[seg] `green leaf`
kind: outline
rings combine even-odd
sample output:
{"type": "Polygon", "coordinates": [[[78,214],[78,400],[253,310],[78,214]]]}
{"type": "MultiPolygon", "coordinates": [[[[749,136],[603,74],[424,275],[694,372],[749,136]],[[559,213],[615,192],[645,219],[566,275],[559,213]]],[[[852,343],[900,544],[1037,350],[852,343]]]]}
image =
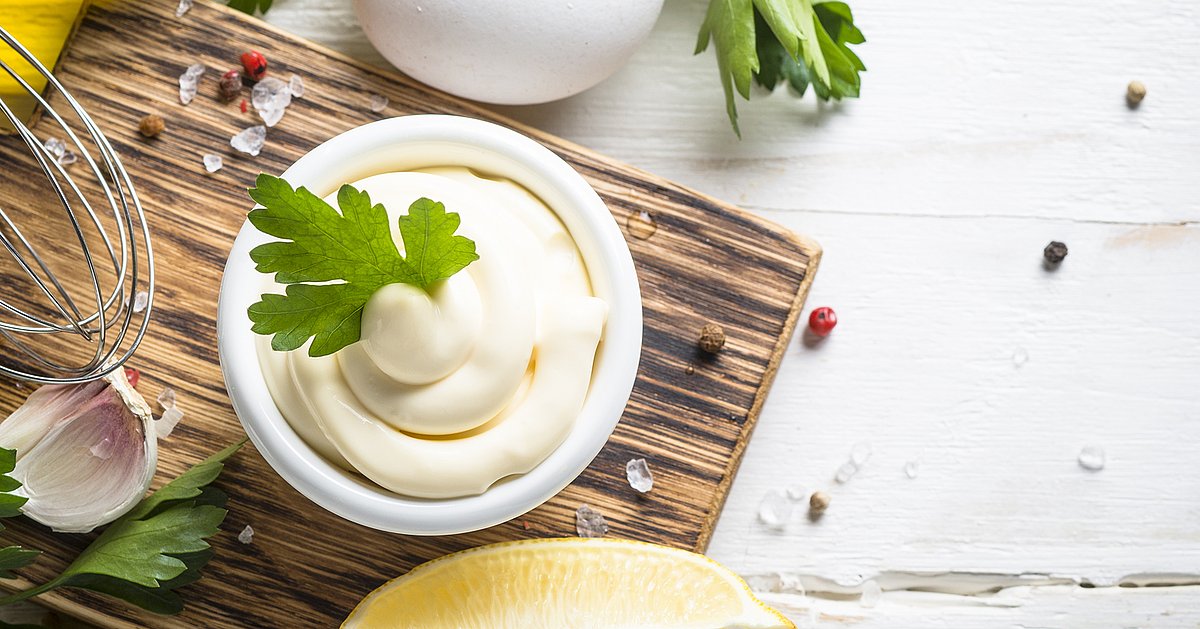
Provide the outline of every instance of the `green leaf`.
{"type": "Polygon", "coordinates": [[[703,52],[711,39],[715,46],[719,73],[725,95],[727,114],[735,132],[740,136],[734,93],[735,86],[739,94],[748,100],[751,75],[758,70],[759,64],[754,45],[754,18],[751,0],[710,0],[706,17],[702,25],[695,53],[703,52]]]}
{"type": "Polygon", "coordinates": [[[174,555],[201,551],[210,547],[203,539],[216,533],[226,514],[226,510],[209,505],[192,506],[185,504],[166,509],[145,519],[123,520],[112,525],[64,571],[64,576],[75,574],[102,574],[147,587],[156,587],[163,581],[177,577],[186,569],[186,565],[174,555]]]}
{"type": "Polygon", "coordinates": [[[209,457],[143,500],[132,510],[114,522],[95,540],[51,583],[53,587],[74,587],[96,591],[122,599],[156,613],[171,614],[182,610],[183,603],[173,590],[199,578],[201,569],[214,554],[205,539],[215,534],[226,515],[224,494],[208,486],[221,472],[224,460],[243,446],[244,440],[209,457]]]}
{"type": "Polygon", "coordinates": [[[41,625],[24,623],[18,624],[9,623],[4,621],[0,621],[0,629],[47,629],[41,625]]]}
{"type": "Polygon", "coordinates": [[[372,203],[368,193],[346,185],[340,188],[337,197],[340,212],[304,188],[293,189],[284,179],[260,174],[249,196],[262,206],[249,212],[249,221],[262,232],[285,240],[256,246],[250,254],[260,272],[275,274],[275,280],[287,285],[283,294],[265,294],[247,310],[255,334],[272,335],[272,348],[277,351],[290,351],[300,348],[311,338],[308,355],[321,357],[335,352],[360,339],[362,310],[373,293],[385,284],[404,283],[426,288],[434,282],[448,278],[479,258],[473,241],[455,233],[462,221],[457,213],[447,212],[443,204],[424,198],[416,200],[398,222],[407,257],[402,257],[392,236],[385,207],[372,203]],[[311,284],[305,282],[340,282],[311,284]]]}
{"type": "Polygon", "coordinates": [[[248,314],[253,323],[252,330],[259,334],[272,334],[272,349],[276,351],[290,351],[300,347],[310,338],[314,338],[308,354],[315,357],[331,354],[359,340],[361,333],[361,318],[364,307],[376,288],[349,284],[327,284],[323,285],[295,284],[286,287],[285,295],[263,294],[260,301],[249,307],[248,314]]]}
{"type": "MultiPolygon", "coordinates": [[[[29,498],[8,493],[20,488],[21,483],[6,473],[12,471],[15,465],[15,450],[0,448],[0,473],[0,495],[0,518],[16,517],[21,514],[21,509],[29,498]]],[[[1,531],[4,526],[0,526],[1,531]]]]}
{"type": "Polygon", "coordinates": [[[859,29],[854,26],[852,13],[850,8],[845,2],[819,0],[813,7],[821,23],[833,40],[840,43],[859,44],[866,42],[865,37],[859,29]]]}
{"type": "Polygon", "coordinates": [[[0,549],[0,578],[5,579],[10,579],[16,576],[10,571],[29,565],[41,554],[39,550],[26,549],[19,546],[9,546],[0,549]]]}
{"type": "Polygon", "coordinates": [[[0,518],[6,518],[15,517],[21,514],[21,509],[28,499],[24,497],[6,493],[0,493],[0,518]]]}
{"type": "MultiPolygon", "coordinates": [[[[757,19],[755,34],[760,38],[759,34],[764,25],[770,29],[771,33],[778,44],[793,58],[798,57],[801,53],[801,42],[807,37],[800,27],[796,7],[793,0],[754,0],[754,6],[757,19]]],[[[760,54],[759,59],[761,64],[762,58],[760,54]]]]}
{"type": "Polygon", "coordinates": [[[168,507],[201,496],[203,491],[215,489],[207,486],[217,479],[223,469],[225,461],[243,447],[247,440],[243,439],[210,456],[192,467],[141,501],[120,520],[139,519],[153,514],[163,507],[168,507]]]}
{"type": "Polygon", "coordinates": [[[405,260],[416,275],[416,284],[425,288],[434,282],[448,278],[478,259],[475,243],[464,236],[454,234],[462,221],[457,213],[447,213],[443,204],[426,198],[420,198],[410,205],[408,214],[398,219],[400,232],[405,246],[405,260]]]}
{"type": "Polygon", "coordinates": [[[802,56],[806,64],[819,81],[825,85],[829,85],[829,68],[822,49],[819,43],[819,24],[811,0],[798,0],[797,20],[798,26],[805,37],[802,46],[802,56]]]}
{"type": "Polygon", "coordinates": [[[811,84],[817,96],[824,100],[859,96],[860,74],[866,67],[848,45],[866,42],[862,32],[854,25],[851,10],[846,3],[805,0],[711,0],[701,28],[696,53],[704,51],[711,40],[715,44],[718,67],[725,93],[727,113],[735,132],[740,136],[735,100],[734,89],[745,98],[749,98],[748,84],[751,79],[770,90],[785,80],[801,97],[811,84]]]}
{"type": "Polygon", "coordinates": [[[831,96],[838,99],[845,97],[858,97],[861,85],[859,73],[867,69],[859,57],[847,45],[865,43],[865,38],[862,33],[853,23],[853,18],[849,6],[842,2],[823,2],[813,5],[820,28],[818,32],[821,48],[825,57],[830,63],[830,77],[829,84],[831,96]]]}
{"type": "MultiPolygon", "coordinates": [[[[21,508],[28,499],[24,497],[14,495],[9,493],[21,487],[20,482],[8,475],[15,468],[16,458],[15,449],[0,448],[0,518],[14,517],[21,514],[21,508]]],[[[10,579],[16,576],[11,571],[25,566],[33,562],[41,552],[17,546],[0,547],[0,579],[10,579]]],[[[0,531],[4,530],[4,526],[0,524],[0,531]]]]}
{"type": "Polygon", "coordinates": [[[257,178],[256,187],[249,191],[251,198],[262,206],[251,211],[248,218],[259,231],[289,241],[267,243],[254,248],[250,254],[260,273],[276,273],[276,282],[283,283],[339,281],[380,284],[399,274],[409,273],[390,234],[387,212],[381,204],[372,205],[367,194],[345,185],[339,190],[338,199],[341,213],[303,187],[293,190],[285,180],[263,174],[257,178]]]}
{"type": "Polygon", "coordinates": [[[254,15],[256,11],[260,12],[264,15],[271,7],[274,0],[228,0],[228,6],[243,12],[249,15],[254,15]]]}
{"type": "Polygon", "coordinates": [[[185,571],[173,579],[161,582],[158,587],[144,587],[131,582],[105,575],[91,574],[80,574],[71,576],[64,585],[99,592],[131,603],[155,613],[168,615],[180,613],[184,606],[183,599],[173,591],[177,588],[197,581],[201,576],[200,569],[215,555],[211,549],[176,556],[186,565],[185,571]]]}

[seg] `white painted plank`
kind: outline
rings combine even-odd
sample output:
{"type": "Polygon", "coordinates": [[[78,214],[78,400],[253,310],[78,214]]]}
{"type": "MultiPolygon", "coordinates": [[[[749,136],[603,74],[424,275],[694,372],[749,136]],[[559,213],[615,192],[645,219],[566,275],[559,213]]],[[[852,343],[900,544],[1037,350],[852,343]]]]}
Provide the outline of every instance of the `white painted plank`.
{"type": "Polygon", "coordinates": [[[1200,315],[1200,226],[1145,227],[1037,219],[959,219],[774,211],[761,214],[819,239],[827,250],[808,305],[833,304],[839,313],[839,328],[814,349],[797,342],[788,353],[710,547],[713,556],[742,572],[756,572],[765,567],[821,575],[847,584],[883,570],[1063,573],[1106,584],[1138,572],[1200,572],[1200,466],[1194,453],[1200,442],[1200,315]],[[834,501],[823,520],[812,524],[799,513],[783,533],[770,532],[755,519],[763,493],[792,483],[830,491],[834,501]],[[850,482],[837,486],[832,477],[859,440],[873,444],[873,456],[850,482]],[[1049,273],[1041,266],[1041,248],[1051,239],[1065,240],[1072,250],[1059,270],[1049,273]],[[1079,450],[1088,443],[1104,447],[1109,461],[1103,472],[1087,472],[1076,463],[1079,450]],[[921,460],[919,477],[909,480],[902,470],[906,461],[921,460]],[[1017,366],[1013,355],[1023,352],[1029,360],[1017,366]]]}
{"type": "MultiPolygon", "coordinates": [[[[972,3],[970,10],[953,9],[943,3],[857,0],[851,4],[869,42],[859,48],[868,67],[861,100],[820,107],[810,98],[800,103],[782,92],[751,103],[739,102],[745,141],[736,143],[726,121],[713,54],[691,55],[704,4],[696,0],[669,0],[652,38],[620,74],[583,95],[544,106],[500,109],[512,116],[722,198],[754,205],[879,212],[1025,215],[1149,221],[1198,220],[1200,210],[1200,117],[1193,115],[1200,98],[1200,4],[1183,0],[972,3]],[[1132,112],[1123,103],[1126,82],[1140,78],[1150,90],[1141,108],[1132,112]]],[[[268,19],[298,33],[369,60],[380,59],[362,40],[347,0],[289,0],[278,3],[268,19]]]]}

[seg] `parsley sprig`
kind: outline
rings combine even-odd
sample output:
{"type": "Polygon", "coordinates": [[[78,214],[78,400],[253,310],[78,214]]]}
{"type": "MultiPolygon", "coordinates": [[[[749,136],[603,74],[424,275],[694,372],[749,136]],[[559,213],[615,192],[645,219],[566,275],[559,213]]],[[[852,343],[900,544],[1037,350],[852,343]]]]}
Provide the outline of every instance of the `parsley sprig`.
{"type": "Polygon", "coordinates": [[[810,83],[819,99],[824,100],[859,97],[860,81],[859,73],[867,68],[848,45],[866,42],[862,32],[854,25],[851,10],[845,2],[801,0],[711,0],[700,31],[695,52],[699,55],[713,42],[725,96],[727,113],[736,134],[740,135],[734,92],[749,100],[751,80],[771,90],[785,81],[802,97],[810,83]]]}
{"type": "MultiPolygon", "coordinates": [[[[112,523],[57,577],[38,586],[0,598],[0,605],[16,602],[61,587],[81,588],[113,596],[159,614],[175,614],[183,609],[183,601],[174,590],[199,578],[201,569],[214,554],[206,539],[217,533],[226,515],[224,492],[210,486],[223,469],[223,462],[243,446],[243,440],[209,457],[145,498],[130,511],[112,523]]],[[[20,483],[7,475],[15,467],[15,450],[0,449],[0,518],[15,517],[27,499],[8,493],[20,487],[20,483]]],[[[13,578],[12,570],[29,565],[41,552],[14,546],[0,549],[0,578],[13,578]]]]}
{"type": "Polygon", "coordinates": [[[286,240],[257,245],[250,254],[259,272],[275,274],[275,281],[286,285],[285,294],[265,294],[247,310],[255,333],[272,336],[272,349],[291,352],[312,338],[308,351],[311,357],[329,355],[360,339],[362,310],[373,293],[386,284],[403,283],[425,288],[437,281],[448,278],[479,258],[474,241],[455,233],[461,223],[458,213],[447,212],[444,205],[424,197],[414,201],[398,222],[406,254],[402,257],[391,234],[387,212],[382,204],[372,204],[368,193],[343,184],[336,197],[340,212],[302,186],[294,189],[281,178],[260,174],[249,194],[261,207],[249,212],[249,221],[263,233],[286,240]]]}

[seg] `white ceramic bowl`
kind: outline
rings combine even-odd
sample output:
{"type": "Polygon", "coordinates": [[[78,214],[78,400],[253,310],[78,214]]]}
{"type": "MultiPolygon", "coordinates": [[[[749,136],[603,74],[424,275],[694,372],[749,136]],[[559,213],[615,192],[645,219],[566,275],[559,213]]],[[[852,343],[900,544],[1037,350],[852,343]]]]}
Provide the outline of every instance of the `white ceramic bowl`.
{"type": "Polygon", "coordinates": [[[481,495],[440,500],[410,498],[391,493],[324,460],[297,435],[275,406],[258,363],[255,339],[246,310],[270,284],[255,269],[248,253],[253,247],[272,239],[245,223],[233,244],[221,284],[218,318],[218,344],[222,370],[233,406],[251,440],[272,467],[290,484],[314,502],[343,518],[380,530],[423,535],[453,534],[485,528],[514,518],[545,502],[576,478],[598,454],[618,422],[631,391],[640,355],[642,320],[640,293],[630,253],[616,222],[595,191],[566,162],[535,141],[510,129],[476,119],[437,115],[416,115],[382,120],[347,131],[323,143],[298,160],[282,176],[295,186],[303,185],[322,197],[344,183],[379,173],[445,165],[464,166],[511,179],[533,192],[558,214],[579,246],[597,295],[608,303],[610,310],[584,406],[566,440],[530,473],[502,480],[481,495]]]}
{"type": "Polygon", "coordinates": [[[496,104],[515,105],[534,104],[565,98],[592,87],[620,69],[652,31],[664,0],[354,0],[354,8],[364,33],[379,53],[404,73],[431,86],[462,97],[496,104]]]}

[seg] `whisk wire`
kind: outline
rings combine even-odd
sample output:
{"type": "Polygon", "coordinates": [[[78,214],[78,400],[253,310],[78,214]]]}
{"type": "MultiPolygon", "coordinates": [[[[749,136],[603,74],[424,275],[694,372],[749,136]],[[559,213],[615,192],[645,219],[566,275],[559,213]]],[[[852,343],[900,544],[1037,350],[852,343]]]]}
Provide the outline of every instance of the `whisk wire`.
{"type": "Polygon", "coordinates": [[[74,115],[97,155],[93,154],[55,107],[13,68],[0,59],[0,68],[34,99],[45,115],[41,120],[55,122],[92,174],[99,192],[91,196],[111,211],[116,234],[113,238],[90,199],[48,144],[42,142],[0,96],[0,109],[24,142],[64,210],[78,245],[78,254],[86,269],[95,308],[84,310],[10,214],[0,207],[0,243],[37,289],[33,293],[45,298],[53,315],[46,316],[14,304],[0,295],[0,310],[26,322],[0,321],[0,336],[30,360],[32,369],[22,365],[0,364],[0,374],[40,383],[75,383],[96,379],[122,366],[134,352],[145,336],[154,300],[154,264],[148,224],[133,184],[116,151],[90,116],[57,78],[8,32],[0,26],[0,38],[46,80],[49,95],[56,91],[74,115]],[[90,345],[91,358],[78,364],[51,359],[48,351],[36,348],[22,336],[62,333],[78,336],[90,345]],[[110,292],[105,290],[84,222],[94,229],[100,240],[99,259],[108,258],[114,283],[110,292]],[[133,303],[144,285],[145,306],[135,327],[133,303]],[[80,205],[91,221],[81,222],[74,204],[80,205]]]}

